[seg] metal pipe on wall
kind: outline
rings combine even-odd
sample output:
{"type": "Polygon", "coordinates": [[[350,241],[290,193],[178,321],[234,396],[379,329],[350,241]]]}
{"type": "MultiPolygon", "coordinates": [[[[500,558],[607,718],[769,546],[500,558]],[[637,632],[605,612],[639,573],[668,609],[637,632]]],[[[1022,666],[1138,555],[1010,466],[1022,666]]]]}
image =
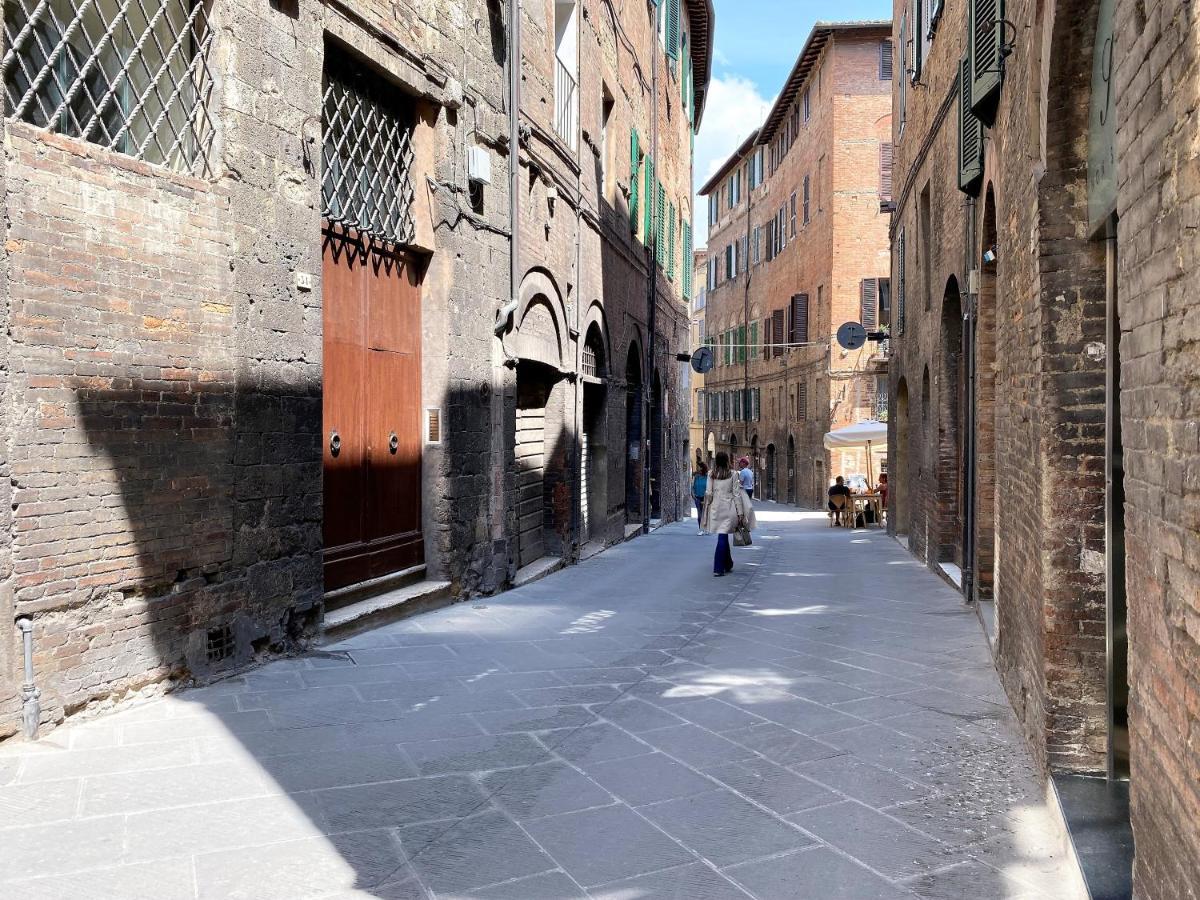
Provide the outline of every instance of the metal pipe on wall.
{"type": "MultiPolygon", "coordinates": [[[[662,211],[656,207],[657,197],[657,184],[650,184],[646,201],[654,212],[651,218],[654,240],[646,246],[649,252],[648,271],[649,275],[648,304],[647,368],[643,378],[642,444],[641,463],[643,469],[642,490],[643,519],[642,524],[643,535],[650,532],[651,475],[653,471],[650,458],[650,452],[661,452],[661,448],[651,442],[649,433],[653,423],[653,389],[655,369],[657,310],[657,263],[662,217],[662,211]]],[[[651,158],[654,162],[656,173],[660,161],[658,157],[658,80],[659,44],[657,32],[659,11],[656,7],[651,32],[652,41],[651,56],[651,158]]]]}
{"type": "Polygon", "coordinates": [[[975,512],[977,506],[976,465],[977,437],[976,357],[978,310],[978,283],[973,293],[971,274],[976,268],[977,258],[975,252],[977,210],[975,200],[967,199],[966,204],[965,229],[966,245],[967,287],[962,340],[967,345],[963,354],[968,383],[966,393],[967,398],[964,428],[964,495],[962,592],[967,603],[976,600],[975,573],[976,569],[975,512]]]}
{"type": "Polygon", "coordinates": [[[22,634],[24,662],[24,679],[21,690],[24,736],[31,740],[36,738],[40,717],[40,690],[36,687],[33,659],[33,624],[31,619],[24,617],[17,620],[17,625],[22,634]]]}

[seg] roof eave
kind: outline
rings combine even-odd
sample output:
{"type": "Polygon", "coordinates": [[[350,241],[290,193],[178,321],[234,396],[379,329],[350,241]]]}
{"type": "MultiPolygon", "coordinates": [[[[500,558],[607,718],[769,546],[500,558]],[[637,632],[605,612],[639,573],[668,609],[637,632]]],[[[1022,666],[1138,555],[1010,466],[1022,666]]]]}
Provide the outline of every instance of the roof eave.
{"type": "Polygon", "coordinates": [[[689,51],[692,57],[693,90],[695,100],[694,129],[699,130],[706,103],[708,87],[711,79],[713,47],[712,40],[715,28],[715,14],[711,0],[686,0],[690,23],[689,51]]]}

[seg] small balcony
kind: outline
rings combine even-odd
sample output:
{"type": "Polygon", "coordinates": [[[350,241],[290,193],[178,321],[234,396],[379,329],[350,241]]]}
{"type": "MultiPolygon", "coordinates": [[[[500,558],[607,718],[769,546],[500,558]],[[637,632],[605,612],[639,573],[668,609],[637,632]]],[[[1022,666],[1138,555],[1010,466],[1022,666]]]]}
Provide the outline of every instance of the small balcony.
{"type": "Polygon", "coordinates": [[[556,57],[555,96],[555,128],[558,135],[572,152],[577,152],[578,114],[578,89],[576,80],[561,59],[556,57]]]}

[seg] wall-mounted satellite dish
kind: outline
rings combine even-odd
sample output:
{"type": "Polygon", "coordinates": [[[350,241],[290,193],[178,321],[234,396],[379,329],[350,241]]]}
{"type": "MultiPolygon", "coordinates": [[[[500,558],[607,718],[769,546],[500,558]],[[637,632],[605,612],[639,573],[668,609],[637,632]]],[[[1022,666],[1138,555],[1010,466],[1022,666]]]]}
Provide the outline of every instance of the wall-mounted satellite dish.
{"type": "Polygon", "coordinates": [[[710,347],[705,346],[698,349],[692,354],[691,361],[691,366],[697,373],[704,374],[712,370],[714,366],[714,354],[710,347]]]}
{"type": "Polygon", "coordinates": [[[840,326],[837,332],[837,341],[842,348],[848,350],[854,350],[863,346],[867,339],[867,333],[864,327],[858,322],[847,322],[840,326]]]}

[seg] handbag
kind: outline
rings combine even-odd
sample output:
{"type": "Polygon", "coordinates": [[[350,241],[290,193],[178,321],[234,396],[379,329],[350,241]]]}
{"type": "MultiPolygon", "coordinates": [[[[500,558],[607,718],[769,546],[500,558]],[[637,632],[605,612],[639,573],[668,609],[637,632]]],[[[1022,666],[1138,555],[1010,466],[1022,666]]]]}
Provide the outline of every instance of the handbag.
{"type": "Polygon", "coordinates": [[[750,531],[747,525],[743,521],[739,523],[733,534],[733,541],[735,546],[748,546],[752,545],[752,539],[750,531]]]}

